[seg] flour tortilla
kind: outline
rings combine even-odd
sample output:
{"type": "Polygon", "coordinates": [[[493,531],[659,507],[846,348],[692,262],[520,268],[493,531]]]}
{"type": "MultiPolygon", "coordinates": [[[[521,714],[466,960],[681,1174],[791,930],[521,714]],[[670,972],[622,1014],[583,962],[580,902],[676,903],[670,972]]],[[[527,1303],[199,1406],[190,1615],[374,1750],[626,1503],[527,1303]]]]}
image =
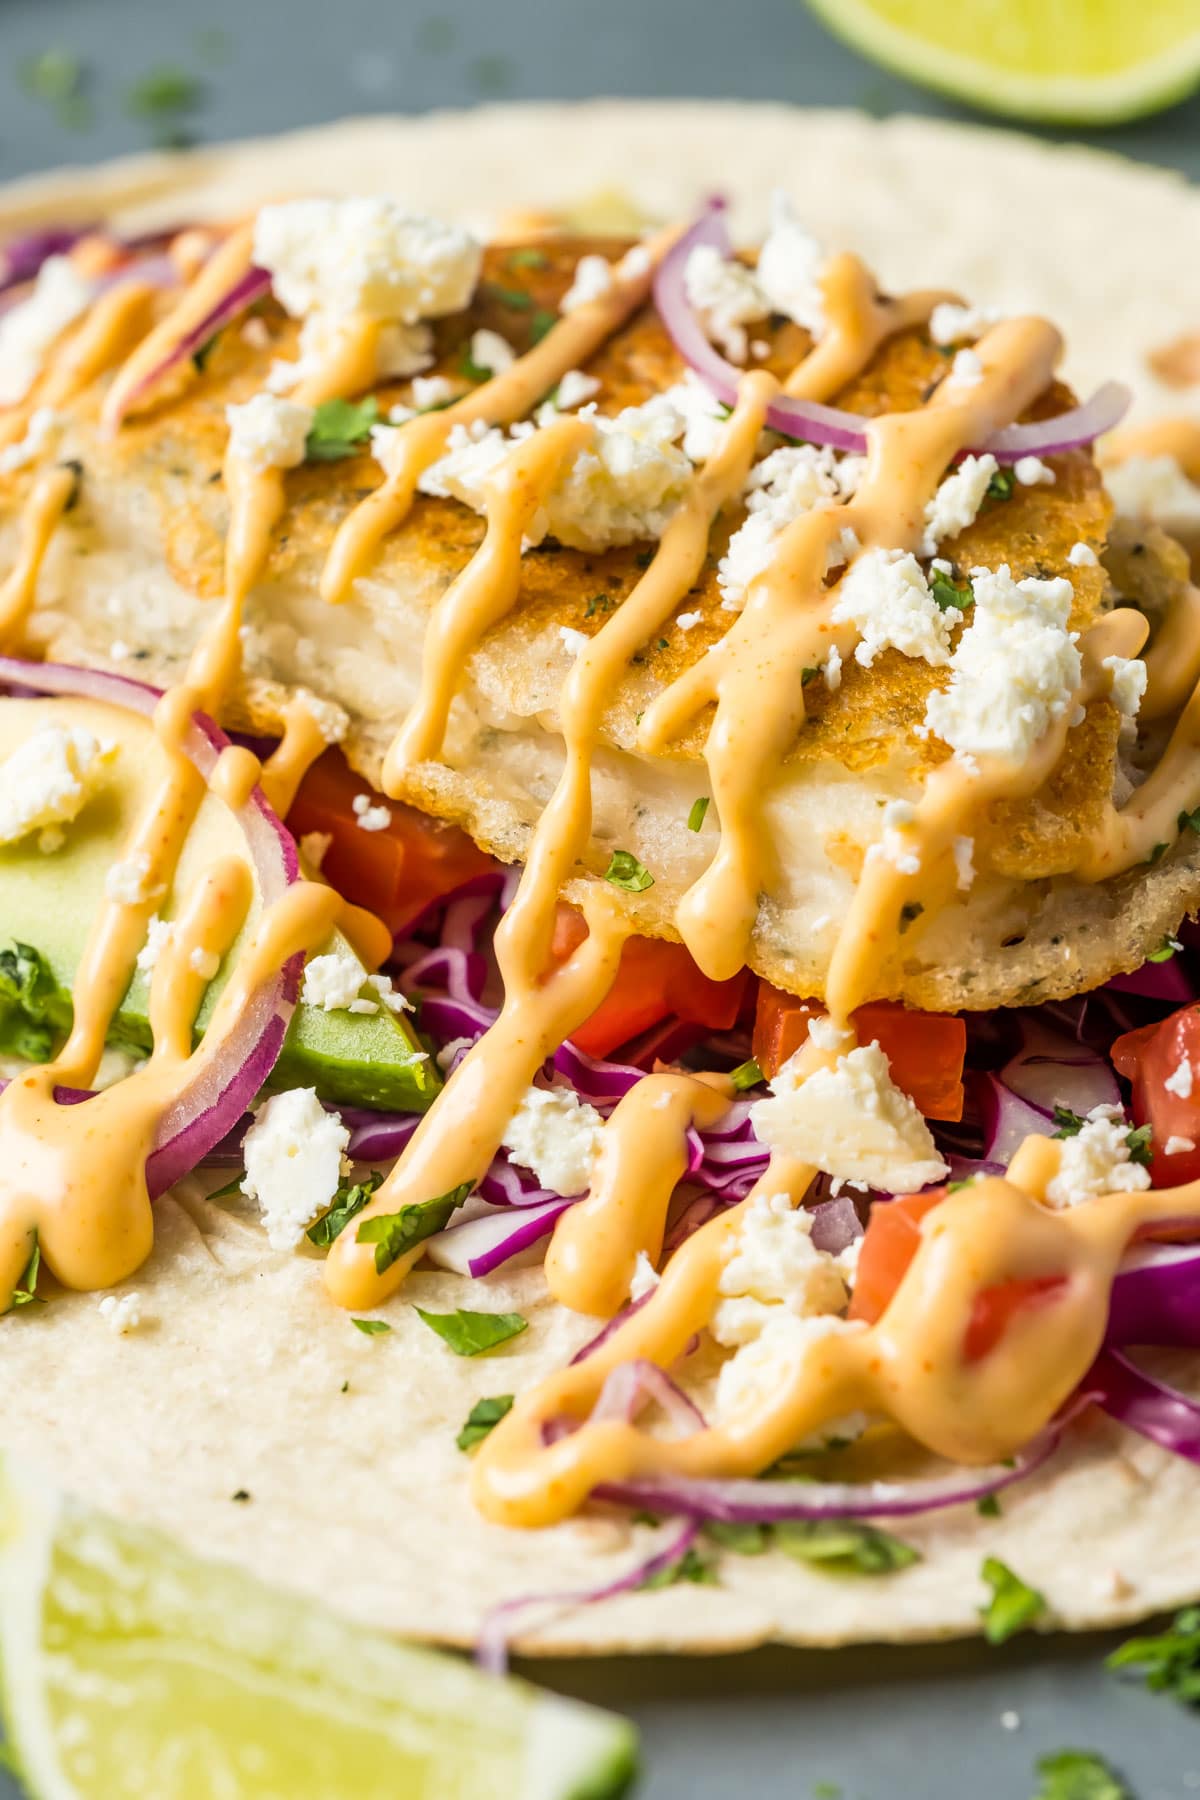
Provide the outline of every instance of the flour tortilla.
{"type": "MultiPolygon", "coordinates": [[[[502,1271],[481,1287],[442,1273],[417,1273],[383,1310],[393,1333],[366,1338],[326,1298],[314,1254],[275,1255],[247,1209],[203,1201],[193,1183],[159,1204],[157,1248],[129,1287],[141,1295],[143,1326],[118,1338],[90,1296],[60,1293],[7,1319],[0,1345],[7,1446],[33,1456],[94,1503],[174,1531],[193,1547],[320,1596],[358,1618],[416,1636],[469,1643],[490,1606],[518,1595],[597,1588],[649,1553],[651,1529],[597,1513],[546,1533],[513,1533],[485,1524],[472,1509],[455,1436],[475,1399],[524,1388],[565,1361],[596,1327],[547,1303],[539,1269],[502,1271]],[[460,1361],[416,1318],[413,1302],[441,1311],[465,1303],[526,1313],[530,1330],[488,1358],[460,1361]]],[[[44,176],[0,193],[0,233],[56,218],[112,215],[126,227],[235,212],[291,191],[392,189],[426,208],[488,222],[513,205],[563,207],[617,181],[650,214],[684,213],[717,177],[735,200],[735,229],[748,237],[760,230],[769,186],[784,178],[814,230],[832,240],[852,236],[891,287],[942,280],[1005,308],[1036,307],[1063,323],[1072,349],[1066,375],[1083,390],[1116,373],[1136,383],[1143,410],[1160,404],[1141,352],[1190,325],[1200,266],[1200,200],[1178,178],[993,132],[908,120],[879,123],[854,115],[728,105],[603,103],[351,123],[265,142],[44,176]]],[[[952,1636],[978,1630],[982,1557],[996,1554],[1047,1596],[1046,1626],[1097,1628],[1187,1600],[1200,1590],[1200,1471],[1099,1419],[1087,1419],[1044,1473],[1005,1496],[1001,1517],[983,1520],[970,1506],[898,1527],[924,1560],[890,1577],[832,1577],[778,1557],[722,1557],[720,1587],[686,1585],[558,1613],[520,1641],[540,1653],[731,1649],[773,1640],[807,1645],[952,1636]]]]}

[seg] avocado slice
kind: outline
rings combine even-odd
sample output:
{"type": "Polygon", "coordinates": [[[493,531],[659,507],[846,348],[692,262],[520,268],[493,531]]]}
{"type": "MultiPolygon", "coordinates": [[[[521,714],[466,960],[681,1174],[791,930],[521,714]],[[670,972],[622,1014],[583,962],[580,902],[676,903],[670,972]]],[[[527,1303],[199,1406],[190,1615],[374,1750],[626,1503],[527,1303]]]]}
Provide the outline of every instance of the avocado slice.
{"type": "MultiPolygon", "coordinates": [[[[39,850],[36,834],[0,849],[0,946],[27,946],[38,954],[32,965],[14,949],[0,959],[0,1049],[36,1057],[61,1040],[72,1018],[71,988],[110,866],[120,859],[132,820],[163,772],[162,752],[145,718],[105,703],[79,700],[7,698],[0,702],[0,760],[36,730],[53,723],[82,725],[103,742],[119,745],[99,789],[65,831],[62,847],[47,854],[39,850]]],[[[381,1005],[375,1014],[327,1011],[302,1003],[297,1005],[271,1086],[311,1086],[328,1102],[394,1111],[425,1110],[441,1085],[439,1072],[405,1017],[381,1005]]],[[[174,887],[159,910],[169,920],[177,909],[177,900],[217,856],[247,853],[239,825],[225,804],[210,793],[203,801],[181,858],[174,887]]],[[[108,1041],[141,1054],[152,1046],[148,1017],[149,973],[137,971],[113,1020],[108,1041]]],[[[256,899],[244,927],[207,990],[196,1023],[202,1034],[230,971],[262,912],[256,899]]],[[[319,949],[353,954],[340,931],[319,949]]],[[[367,985],[364,971],[363,997],[379,999],[367,985]]]]}

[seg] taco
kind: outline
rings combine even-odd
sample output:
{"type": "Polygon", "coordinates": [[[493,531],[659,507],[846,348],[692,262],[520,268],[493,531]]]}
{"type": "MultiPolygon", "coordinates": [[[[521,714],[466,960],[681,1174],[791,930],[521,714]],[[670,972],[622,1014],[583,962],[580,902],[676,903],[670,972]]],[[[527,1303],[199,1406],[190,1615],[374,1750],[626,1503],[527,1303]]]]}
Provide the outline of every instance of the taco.
{"type": "MultiPolygon", "coordinates": [[[[636,231],[509,182],[493,234],[358,176],[384,125],[320,136],[313,193],[302,152],[255,147],[81,182],[51,227],[52,195],[14,197],[1,339],[0,1016],[7,1442],[99,1501],[392,1628],[451,1641],[584,1651],[1003,1632],[986,1593],[1003,1587],[1005,1620],[1083,1626],[1135,1615],[1195,1593],[1195,1406],[1185,1392],[1200,1321],[1191,911],[1200,903],[1200,778],[1193,753],[1200,633],[1185,552],[1163,531],[1116,519],[1093,449],[1130,400],[1114,379],[1079,396],[1058,377],[1064,340],[1048,319],[959,289],[930,244],[910,290],[778,197],[759,248],[738,250],[678,119],[623,112],[632,148],[663,132],[693,205],[636,231]]],[[[548,124],[517,112],[475,125],[501,169],[548,124]]],[[[917,204],[938,166],[909,126],[894,137],[917,204]]],[[[874,125],[836,122],[865,164],[891,140],[874,125]]],[[[878,216],[879,189],[843,188],[841,219],[878,216]]],[[[395,126],[397,145],[441,141],[437,122],[395,126]]],[[[582,111],[580,191],[601,116],[582,111]]],[[[964,156],[1034,156],[963,136],[964,156]]],[[[776,142],[812,127],[769,114],[776,142]]]]}

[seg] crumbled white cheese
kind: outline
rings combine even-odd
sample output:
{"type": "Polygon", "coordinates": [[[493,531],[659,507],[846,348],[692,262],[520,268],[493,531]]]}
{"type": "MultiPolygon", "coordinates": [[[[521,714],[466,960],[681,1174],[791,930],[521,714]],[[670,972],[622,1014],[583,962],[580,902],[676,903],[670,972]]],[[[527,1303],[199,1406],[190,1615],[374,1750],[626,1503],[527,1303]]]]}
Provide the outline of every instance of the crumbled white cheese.
{"type": "Polygon", "coordinates": [[[937,345],[946,346],[974,341],[984,334],[989,327],[997,322],[1001,315],[993,309],[963,305],[946,302],[935,306],[930,317],[929,329],[932,341],[937,345]]]}
{"type": "Polygon", "coordinates": [[[1047,1186],[1046,1199],[1053,1207],[1070,1207],[1092,1197],[1112,1192],[1128,1192],[1146,1189],[1150,1184],[1150,1173],[1145,1167],[1132,1161],[1128,1140],[1129,1126],[1117,1109],[1100,1107],[1092,1110],[1078,1134],[1062,1140],[1058,1172],[1047,1186]]]}
{"type": "Polygon", "coordinates": [[[593,1166],[602,1141],[604,1121],[594,1107],[579,1100],[572,1089],[560,1086],[548,1088],[530,1087],[505,1129],[502,1142],[515,1163],[532,1170],[542,1188],[567,1196],[583,1193],[589,1187],[593,1166]]]}
{"type": "Polygon", "coordinates": [[[119,662],[128,659],[132,654],[131,646],[123,640],[116,639],[109,645],[109,655],[111,660],[119,662]]]}
{"type": "Polygon", "coordinates": [[[459,311],[469,304],[480,272],[480,244],[460,226],[407,211],[399,202],[379,195],[334,199],[306,199],[261,207],[257,216],[254,240],[254,262],[271,273],[274,295],[292,316],[322,315],[343,319],[355,315],[407,325],[459,311]]]}
{"type": "MultiPolygon", "coordinates": [[[[743,1344],[721,1367],[715,1397],[716,1414],[719,1420],[744,1419],[777,1400],[783,1376],[793,1376],[798,1366],[827,1338],[860,1333],[867,1328],[862,1321],[847,1321],[835,1315],[801,1316],[783,1307],[774,1307],[762,1330],[743,1344]]],[[[840,1426],[837,1435],[855,1435],[867,1421],[857,1419],[840,1426]]],[[[829,1435],[831,1426],[821,1435],[829,1435]]]]}
{"type": "Polygon", "coordinates": [[[769,233],[761,248],[756,269],[757,281],[771,308],[784,314],[819,339],[825,327],[824,298],[820,282],[825,255],[821,245],[805,230],[790,198],[778,189],[772,196],[769,233]]]}
{"type": "Polygon", "coordinates": [[[305,460],[306,442],[314,420],[314,409],[267,393],[258,393],[246,404],[226,406],[226,419],[230,429],[229,447],[233,456],[255,469],[294,468],[305,460]]]}
{"type": "Polygon", "coordinates": [[[1164,1155],[1171,1156],[1192,1151],[1197,1147],[1194,1139],[1188,1136],[1173,1134],[1167,1138],[1164,1147],[1164,1155]]]}
{"type": "Polygon", "coordinates": [[[724,257],[715,246],[701,244],[691,250],[684,271],[685,292],[690,305],[698,313],[706,335],[721,348],[726,357],[739,364],[745,362],[748,354],[747,324],[759,322],[769,316],[770,306],[753,271],[735,259],[724,257]]]}
{"type": "Polygon", "coordinates": [[[1200,488],[1188,478],[1177,461],[1169,455],[1139,456],[1130,457],[1105,471],[1106,485],[1120,515],[1157,523],[1170,532],[1189,536],[1200,530],[1200,488]]]}
{"type": "Polygon", "coordinates": [[[506,339],[494,330],[479,328],[471,337],[469,351],[470,360],[477,366],[486,369],[493,377],[503,373],[516,361],[516,353],[506,339]]]}
{"type": "Polygon", "coordinates": [[[317,694],[304,687],[298,687],[293,698],[301,704],[317,727],[326,744],[331,745],[340,743],[345,737],[349,729],[349,715],[340,704],[317,694]]]}
{"type": "Polygon", "coordinates": [[[567,371],[560,380],[553,397],[553,406],[558,411],[569,411],[593,399],[601,388],[601,382],[595,377],[577,369],[567,371]]]}
{"type": "MultiPolygon", "coordinates": [[[[305,318],[299,336],[299,355],[296,361],[275,360],[267,373],[266,388],[273,394],[287,393],[301,381],[317,375],[338,355],[348,324],[340,316],[315,313],[305,318]]],[[[433,361],[433,339],[431,329],[423,323],[407,324],[393,322],[382,325],[375,346],[375,373],[379,379],[401,379],[416,375],[433,361]]]]}
{"type": "Polygon", "coordinates": [[[302,835],[299,841],[299,849],[304,860],[311,870],[318,872],[333,841],[333,834],[314,830],[302,835]]]}
{"type": "Polygon", "coordinates": [[[23,437],[0,451],[0,472],[8,473],[22,469],[38,459],[50,446],[65,422],[65,415],[44,406],[36,408],[30,417],[23,437]]]}
{"type": "MultiPolygon", "coordinates": [[[[803,445],[777,448],[750,469],[745,489],[746,519],[730,539],[724,557],[719,561],[717,575],[724,610],[740,610],[751,583],[773,561],[780,536],[799,516],[849,498],[856,491],[865,459],[852,456],[838,457],[828,448],[803,445]]],[[[833,563],[844,560],[840,542],[833,563]]]]}
{"type": "Polygon", "coordinates": [[[100,1299],[98,1310],[113,1331],[119,1335],[126,1335],[138,1329],[142,1322],[141,1297],[138,1292],[123,1295],[109,1294],[100,1299]]]}
{"type": "Polygon", "coordinates": [[[1041,459],[1034,455],[1027,455],[1018,459],[1013,466],[1013,473],[1018,483],[1023,486],[1054,485],[1056,481],[1055,471],[1041,459]]]}
{"type": "Polygon", "coordinates": [[[40,267],[32,294],[0,316],[0,405],[14,405],[23,400],[40,373],[47,353],[57,339],[89,306],[95,293],[94,284],[79,273],[68,256],[58,255],[47,258],[40,267]]]}
{"type": "Polygon", "coordinates": [[[941,483],[925,510],[925,532],[921,554],[932,557],[944,538],[952,537],[969,528],[975,521],[991,480],[998,468],[995,457],[988,453],[967,455],[941,483]]]}
{"type": "Polygon", "coordinates": [[[703,621],[703,613],[699,610],[679,613],[676,622],[679,629],[685,632],[692,630],[703,621]]]}
{"type": "MultiPolygon", "coordinates": [[[[529,529],[528,542],[535,545],[549,535],[571,548],[594,550],[660,537],[694,479],[691,462],[675,445],[685,426],[679,414],[659,396],[642,406],[625,409],[613,419],[591,414],[589,441],[566,462],[529,529]]],[[[498,429],[456,426],[450,435],[447,454],[421,476],[418,485],[422,492],[459,498],[479,512],[485,508],[487,482],[517,441],[498,429]]]]}
{"type": "Polygon", "coordinates": [[[1186,1054],[1182,1057],[1171,1075],[1164,1080],[1165,1089],[1183,1100],[1192,1096],[1194,1083],[1194,1075],[1192,1066],[1186,1054]]]}
{"type": "Polygon", "coordinates": [[[648,248],[643,244],[635,244],[623,256],[617,266],[617,272],[623,280],[631,281],[645,277],[651,272],[652,260],[648,248]]]}
{"type": "Polygon", "coordinates": [[[997,756],[1016,761],[1026,756],[1051,723],[1072,705],[1082,669],[1075,634],[1066,629],[1074,592],[1066,578],[1014,580],[1007,563],[995,571],[975,568],[971,573],[975,602],[971,619],[951,658],[951,686],[928,696],[925,725],[963,756],[997,756]]]}
{"type": "Polygon", "coordinates": [[[381,802],[373,802],[368,794],[360,793],[352,800],[352,808],[358,828],[367,832],[377,832],[385,830],[391,825],[392,814],[389,808],[381,802]]]}
{"type": "Polygon", "coordinates": [[[838,588],[830,615],[835,622],[852,622],[862,634],[854,658],[868,668],[883,649],[893,648],[910,657],[922,659],[934,666],[950,663],[950,630],[962,617],[955,608],[939,609],[916,558],[911,553],[874,549],[857,556],[838,588]]]}
{"type": "Polygon", "coordinates": [[[559,637],[568,654],[573,658],[578,657],[587,647],[589,639],[586,633],[563,625],[558,632],[559,637]]]}
{"type": "Polygon", "coordinates": [[[955,386],[967,388],[976,386],[983,382],[985,372],[983,362],[976,351],[969,349],[961,349],[955,354],[948,378],[949,382],[955,386]]]}
{"type": "Polygon", "coordinates": [[[462,391],[462,384],[444,375],[423,376],[418,375],[411,382],[411,395],[413,406],[418,411],[425,411],[442,406],[454,400],[462,391]]]}
{"type": "MultiPolygon", "coordinates": [[[[888,1060],[877,1042],[841,1054],[833,1068],[820,1068],[800,1080],[792,1057],[770,1083],[772,1098],[756,1102],[750,1114],[754,1132],[768,1147],[845,1179],[866,1182],[870,1187],[893,1192],[914,1191],[942,1178],[947,1172],[921,1114],[910,1098],[891,1081],[888,1060]]],[[[814,1019],[809,1031],[816,1040],[814,1019]]]]}
{"type": "Polygon", "coordinates": [[[656,1288],[661,1278],[646,1252],[638,1251],[630,1287],[630,1299],[635,1302],[644,1298],[656,1288]]]}
{"type": "Polygon", "coordinates": [[[192,971],[205,981],[211,981],[218,972],[221,959],[217,953],[199,946],[194,946],[189,953],[188,962],[192,971]]]}
{"type": "Polygon", "coordinates": [[[1129,659],[1115,655],[1104,658],[1102,666],[1110,672],[1110,696],[1126,722],[1132,722],[1136,720],[1147,685],[1147,671],[1145,662],[1140,659],[1129,659]]]}
{"type": "Polygon", "coordinates": [[[80,727],[49,724],[37,730],[0,763],[0,844],[13,844],[34,831],[49,835],[52,843],[62,842],[60,828],[72,822],[97,790],[105,768],[116,754],[116,745],[103,746],[89,730],[80,727]]]}
{"type": "Polygon", "coordinates": [[[822,672],[828,692],[835,692],[840,688],[842,680],[842,670],[843,660],[837,645],[832,645],[825,662],[822,666],[822,672]]]}
{"type": "Polygon", "coordinates": [[[143,853],[137,853],[131,858],[113,863],[107,870],[105,880],[105,890],[108,897],[119,904],[133,906],[141,906],[153,896],[147,885],[150,872],[149,857],[143,853]]]}
{"type": "Polygon", "coordinates": [[[708,1328],[716,1341],[728,1346],[747,1343],[762,1331],[772,1310],[781,1307],[798,1317],[843,1312],[848,1298],[845,1284],[832,1256],[817,1249],[812,1240],[812,1214],[794,1205],[787,1193],[757,1195],[743,1210],[737,1229],[728,1240],[725,1263],[717,1285],[721,1297],[708,1328]]]}
{"type": "Polygon", "coordinates": [[[575,268],[572,283],[560,304],[560,312],[565,315],[585,305],[603,298],[612,291],[614,284],[614,275],[612,267],[602,255],[588,254],[580,258],[575,268]]]}
{"type": "Polygon", "coordinates": [[[401,992],[395,988],[389,976],[385,973],[380,972],[367,976],[367,983],[375,992],[384,1006],[394,1014],[415,1011],[412,1002],[401,992]]]}
{"type": "Polygon", "coordinates": [[[333,1199],[337,1189],[350,1133],[336,1113],[326,1112],[312,1087],[287,1090],[271,1097],[257,1111],[243,1142],[244,1172],[241,1191],[258,1202],[271,1248],[288,1249],[299,1244],[306,1228],[333,1199]]]}
{"type": "Polygon", "coordinates": [[[1086,542],[1078,541],[1071,548],[1067,556],[1067,561],[1071,566],[1080,567],[1097,567],[1099,559],[1094,551],[1086,542]]]}
{"type": "Polygon", "coordinates": [[[973,884],[976,873],[973,860],[974,841],[970,836],[955,836],[952,847],[955,868],[957,888],[961,891],[968,891],[973,884]]]}
{"type": "Polygon", "coordinates": [[[916,820],[915,808],[908,801],[894,800],[885,805],[883,816],[883,837],[878,845],[872,847],[871,854],[880,854],[903,874],[914,875],[920,872],[921,864],[909,838],[904,835],[916,820]]]}
{"type": "Polygon", "coordinates": [[[707,385],[689,369],[681,381],[668,388],[661,397],[664,403],[671,406],[684,422],[682,449],[692,463],[706,462],[715,451],[728,415],[707,385]]]}
{"type": "Polygon", "coordinates": [[[156,912],[148,921],[146,939],[136,958],[136,967],[141,973],[150,974],[156,966],[162,952],[171,941],[174,935],[174,924],[162,919],[156,912]]]}
{"type": "Polygon", "coordinates": [[[436,1054],[436,1060],[440,1068],[444,1071],[448,1070],[460,1051],[469,1049],[475,1040],[468,1037],[463,1036],[450,1039],[436,1054]]]}
{"type": "Polygon", "coordinates": [[[350,951],[335,950],[309,959],[305,966],[300,1000],[305,1004],[326,1011],[347,1010],[358,998],[367,978],[365,968],[350,951]]]}

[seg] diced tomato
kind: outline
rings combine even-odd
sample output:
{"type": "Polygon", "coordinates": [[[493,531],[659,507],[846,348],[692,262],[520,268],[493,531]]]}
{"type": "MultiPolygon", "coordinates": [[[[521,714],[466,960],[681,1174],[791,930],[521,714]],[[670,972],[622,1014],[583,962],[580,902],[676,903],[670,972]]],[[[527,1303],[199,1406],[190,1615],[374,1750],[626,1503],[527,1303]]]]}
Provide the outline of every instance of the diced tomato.
{"type": "Polygon", "coordinates": [[[1121,1036],[1112,1046],[1111,1057],[1115,1068],[1132,1083],[1132,1108],[1137,1125],[1151,1124],[1151,1178],[1155,1186],[1177,1186],[1200,1178],[1200,1004],[1191,1004],[1157,1022],[1121,1036]],[[1190,1093],[1178,1094],[1166,1085],[1177,1078],[1177,1071],[1185,1061],[1193,1073],[1190,1093]],[[1196,1148],[1166,1155],[1164,1147],[1171,1138],[1191,1139],[1196,1148]]]}
{"type": "MultiPolygon", "coordinates": [[[[852,1015],[861,1042],[878,1041],[889,1061],[893,1079],[912,1099],[926,1117],[951,1121],[962,1118],[964,1095],[962,1076],[966,1042],[966,1025],[960,1017],[909,1010],[894,1002],[882,1001],[867,1003],[852,1015]]],[[[824,1010],[818,1003],[802,1000],[760,981],[753,1044],[754,1056],[767,1075],[773,1075],[806,1040],[810,1019],[824,1010]]]]}
{"type": "MultiPolygon", "coordinates": [[[[745,971],[727,981],[714,981],[704,976],[683,944],[634,936],[625,942],[615,983],[599,1007],[583,1025],[571,1033],[572,1041],[589,1055],[603,1057],[669,1018],[711,1032],[731,1029],[737,1019],[747,978],[745,971]]],[[[586,935],[586,923],[575,908],[559,905],[552,951],[556,963],[566,959],[586,935]]]]}
{"type": "MultiPolygon", "coordinates": [[[[859,1258],[849,1317],[873,1324],[885,1311],[919,1249],[922,1220],[947,1197],[947,1189],[943,1188],[877,1203],[872,1210],[859,1258]]],[[[1064,1277],[1051,1276],[1007,1281],[983,1290],[976,1297],[963,1345],[965,1359],[974,1362],[994,1349],[1018,1312],[1061,1288],[1064,1277]]]]}
{"type": "Polygon", "coordinates": [[[493,870],[497,865],[459,827],[427,816],[411,806],[388,800],[391,822],[381,831],[363,831],[352,809],[355,796],[365,794],[376,804],[379,798],[364,780],[352,772],[337,749],[329,749],[306,774],[288,816],[288,827],[297,837],[316,830],[333,838],[321,866],[322,872],[344,897],[378,915],[395,935],[402,933],[431,903],[475,877],[493,870]]]}

